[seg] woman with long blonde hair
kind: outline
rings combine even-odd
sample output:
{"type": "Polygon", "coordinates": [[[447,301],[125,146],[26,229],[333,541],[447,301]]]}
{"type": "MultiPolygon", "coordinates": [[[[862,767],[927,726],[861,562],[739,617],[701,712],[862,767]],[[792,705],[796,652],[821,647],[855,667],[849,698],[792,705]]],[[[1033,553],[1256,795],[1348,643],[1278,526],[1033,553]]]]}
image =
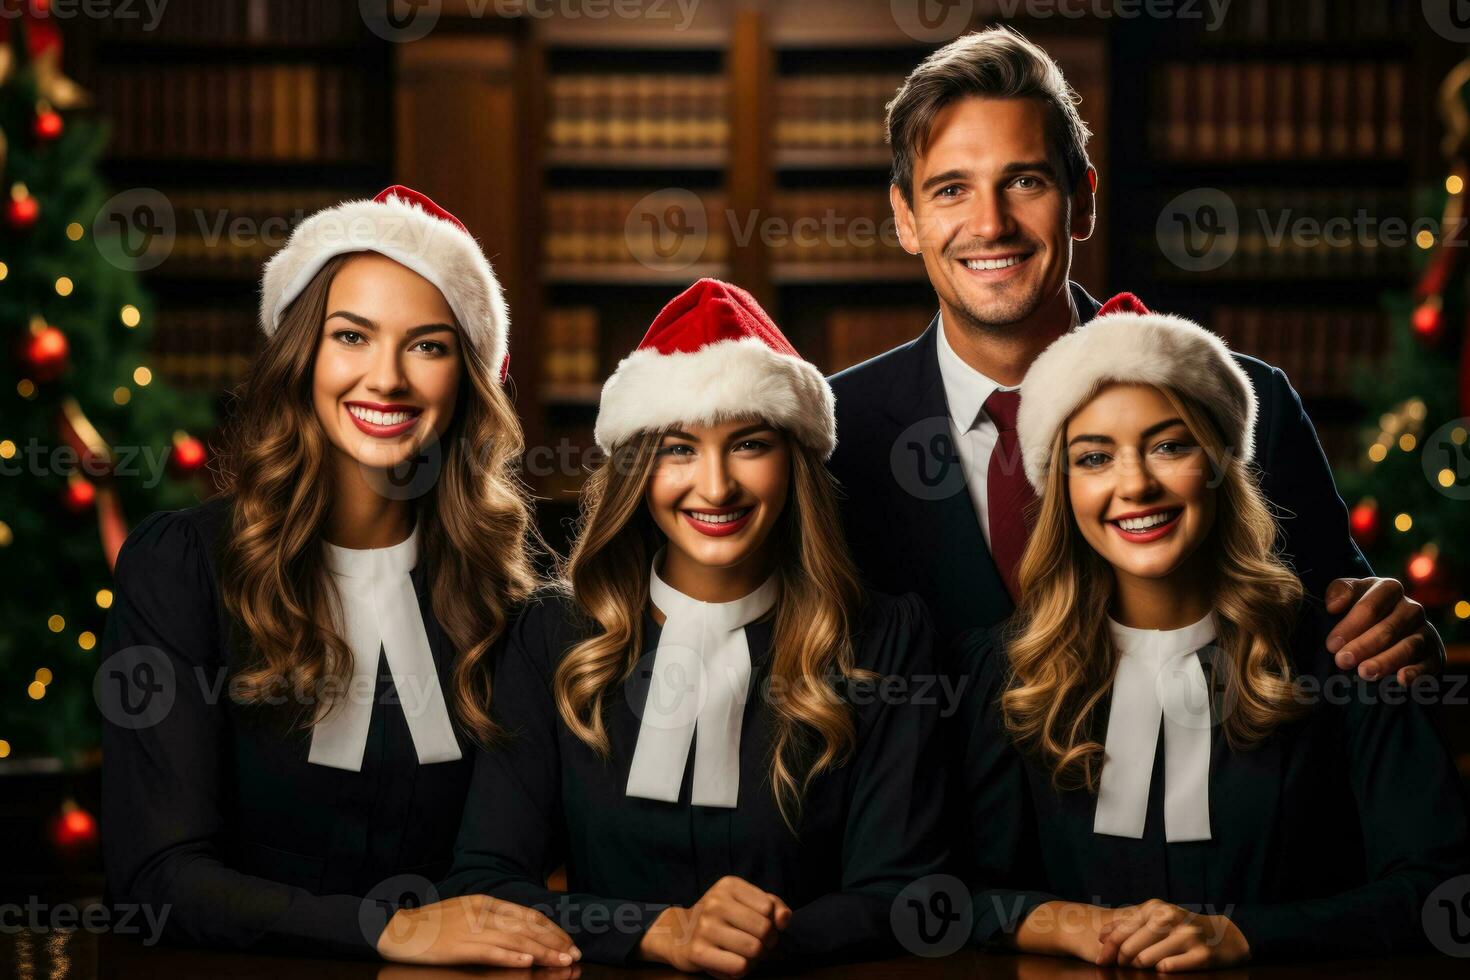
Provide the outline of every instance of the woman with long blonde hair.
{"type": "Polygon", "coordinates": [[[864,592],[844,548],[831,480],[822,464],[834,444],[833,398],[819,371],[800,357],[748,292],[704,279],[669,304],[604,388],[595,432],[608,457],[590,477],[563,588],[533,604],[515,627],[497,672],[493,717],[508,739],[480,754],[447,893],[481,892],[548,911],[593,962],[662,962],[683,970],[740,976],[770,956],[875,954],[894,948],[891,909],[901,889],[939,867],[941,783],[930,741],[938,718],[938,698],[913,696],[920,680],[933,679],[928,618],[916,597],[893,598],[864,592]],[[546,874],[564,863],[567,891],[548,890],[546,874]]]}
{"type": "Polygon", "coordinates": [[[976,889],[974,940],[1111,964],[1178,972],[1290,956],[1382,953],[1422,946],[1421,910],[1431,891],[1467,867],[1466,818],[1450,759],[1416,699],[1336,670],[1324,642],[1332,621],[1277,554],[1277,528],[1249,463],[1257,405],[1249,380],[1217,336],[1181,318],[1150,313],[1127,293],[1039,356],[1023,380],[1017,425],[1027,477],[1038,493],[1035,524],[1018,570],[1022,599],[1009,623],[964,637],[957,667],[974,678],[958,718],[968,740],[955,786],[970,819],[961,851],[976,889]]]}
{"type": "Polygon", "coordinates": [[[493,738],[488,668],[514,610],[534,587],[528,502],[516,475],[522,435],[504,386],[508,322],[499,285],[477,242],[453,216],[413,190],[393,186],[372,200],[347,202],[308,217],[265,268],[260,314],[267,341],[245,380],[223,460],[228,492],[197,507],[150,516],[133,531],[121,552],[103,652],[105,859],[111,896],[160,910],[171,940],[240,949],[364,955],[416,960],[455,959],[515,966],[570,963],[570,939],[535,913],[512,909],[494,929],[475,928],[484,898],[437,905],[438,943],[411,939],[427,886],[447,870],[471,772],[471,748],[493,738]]]}

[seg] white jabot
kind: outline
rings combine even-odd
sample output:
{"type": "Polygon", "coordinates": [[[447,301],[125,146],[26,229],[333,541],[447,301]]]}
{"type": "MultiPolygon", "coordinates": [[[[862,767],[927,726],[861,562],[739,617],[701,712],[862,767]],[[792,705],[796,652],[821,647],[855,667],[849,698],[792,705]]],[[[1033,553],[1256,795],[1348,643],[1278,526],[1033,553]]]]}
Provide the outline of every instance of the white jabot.
{"type": "Polygon", "coordinates": [[[375,697],[380,655],[385,656],[420,764],[446,762],[462,758],[440,683],[410,572],[418,559],[418,526],[404,542],[384,548],[349,549],[323,542],[326,567],[341,599],[337,630],[351,652],[353,662],[349,686],[329,713],[324,704],[314,727],[308,761],[314,764],[361,772],[375,697]]]}
{"type": "Polygon", "coordinates": [[[767,613],[776,603],[779,585],[775,573],[753,592],[732,602],[712,603],[696,600],[667,585],[657,573],[661,553],[654,558],[650,581],[650,600],[666,616],[653,661],[649,686],[625,795],[677,803],[691,744],[697,727],[691,803],[703,806],[735,807],[738,799],[741,730],[752,665],[744,627],[767,613]]]}
{"type": "Polygon", "coordinates": [[[1108,618],[1110,632],[1120,655],[1114,682],[1105,745],[1105,756],[1094,822],[1094,833],[1141,839],[1144,833],[1151,778],[1161,721],[1164,733],[1164,816],[1167,842],[1208,840],[1211,836],[1209,814],[1209,777],[1212,730],[1208,684],[1196,652],[1216,639],[1218,626],[1213,612],[1192,625],[1174,630],[1131,629],[1108,618]]]}

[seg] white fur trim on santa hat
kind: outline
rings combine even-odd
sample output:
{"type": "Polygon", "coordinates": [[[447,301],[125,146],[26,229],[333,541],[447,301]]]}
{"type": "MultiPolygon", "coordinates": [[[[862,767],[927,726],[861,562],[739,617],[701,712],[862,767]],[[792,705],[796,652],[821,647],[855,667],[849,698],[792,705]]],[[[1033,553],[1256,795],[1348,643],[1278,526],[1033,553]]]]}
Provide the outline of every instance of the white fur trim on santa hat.
{"type": "Polygon", "coordinates": [[[388,197],[381,201],[355,200],[313,214],[296,227],[286,245],[267,262],[263,274],[260,326],[268,337],[275,332],[286,309],[330,259],[338,255],[361,251],[373,251],[400,263],[435,285],[446,299],[470,347],[497,378],[508,351],[508,313],[502,291],[491,266],[475,239],[457,226],[398,197],[388,197]]]}
{"type": "Polygon", "coordinates": [[[745,416],[755,416],[791,432],[796,438],[828,459],[836,445],[835,401],[830,386],[814,364],[774,350],[757,337],[716,342],[693,352],[661,354],[655,349],[640,349],[625,357],[603,387],[594,438],[606,453],[641,431],[664,429],[677,424],[711,424],[745,416]]]}
{"type": "Polygon", "coordinates": [[[1098,317],[1058,339],[1033,362],[1022,383],[1017,431],[1027,478],[1039,493],[1042,489],[1056,431],[1106,383],[1132,383],[1171,388],[1201,401],[1211,412],[1231,450],[1242,463],[1252,459],[1258,401],[1249,378],[1220,337],[1183,317],[1154,313],[1115,313],[1098,317]]]}

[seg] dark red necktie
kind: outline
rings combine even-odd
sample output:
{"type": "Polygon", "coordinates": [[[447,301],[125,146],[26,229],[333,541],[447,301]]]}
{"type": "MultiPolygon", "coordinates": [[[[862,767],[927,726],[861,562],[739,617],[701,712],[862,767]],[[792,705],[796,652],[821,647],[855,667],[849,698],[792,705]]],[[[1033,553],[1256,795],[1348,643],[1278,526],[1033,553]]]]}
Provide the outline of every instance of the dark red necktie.
{"type": "Polygon", "coordinates": [[[982,405],[988,416],[998,427],[998,439],[990,458],[987,477],[987,514],[992,555],[1013,601],[1019,601],[1017,574],[1020,560],[1029,536],[1031,516],[1027,510],[1037,498],[1025,475],[1020,453],[1016,425],[1020,397],[1019,392],[996,389],[982,405]]]}

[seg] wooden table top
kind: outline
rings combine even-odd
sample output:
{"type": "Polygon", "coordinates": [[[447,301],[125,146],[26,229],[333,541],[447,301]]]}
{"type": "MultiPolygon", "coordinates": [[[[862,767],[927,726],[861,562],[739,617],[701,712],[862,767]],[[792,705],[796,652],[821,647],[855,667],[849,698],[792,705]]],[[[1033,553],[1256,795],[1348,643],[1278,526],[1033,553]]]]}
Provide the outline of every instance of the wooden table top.
{"type": "MultiPolygon", "coordinates": [[[[234,980],[456,980],[475,977],[604,980],[656,980],[684,975],[662,968],[618,968],[589,964],[558,970],[523,971],[409,966],[362,961],[289,958],[142,945],[133,939],[89,932],[37,932],[0,922],[0,977],[33,978],[170,980],[174,978],[234,980]]],[[[809,969],[798,975],[821,980],[1052,980],[1097,980],[1101,978],[1158,976],[1147,971],[1099,968],[1076,961],[1029,955],[994,954],[967,950],[942,958],[905,957],[874,962],[837,964],[809,969]]],[[[1424,956],[1270,965],[1208,973],[1211,980],[1246,978],[1370,977],[1397,976],[1428,980],[1464,980],[1467,964],[1459,958],[1424,956]]]]}

